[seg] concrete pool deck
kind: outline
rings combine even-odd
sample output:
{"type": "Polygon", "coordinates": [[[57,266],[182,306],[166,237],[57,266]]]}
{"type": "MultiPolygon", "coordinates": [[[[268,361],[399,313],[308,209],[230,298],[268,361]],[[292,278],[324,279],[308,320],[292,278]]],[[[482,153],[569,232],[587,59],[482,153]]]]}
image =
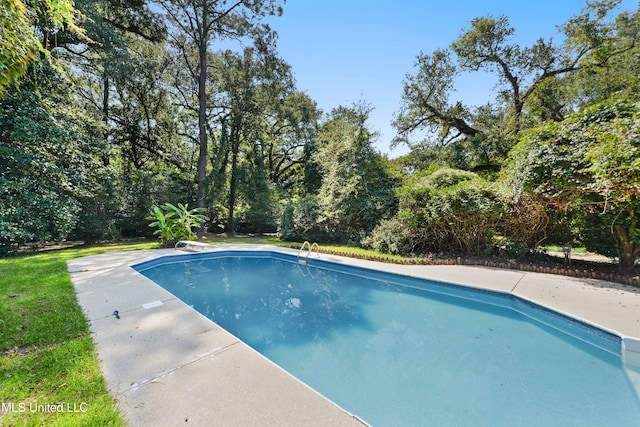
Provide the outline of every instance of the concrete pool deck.
{"type": "MultiPolygon", "coordinates": [[[[70,260],[68,266],[79,302],[88,320],[108,390],[116,400],[129,426],[221,425],[336,426],[361,426],[367,424],[326,399],[153,282],[132,269],[130,265],[167,255],[181,255],[186,252],[168,249],[103,254],[70,260]]],[[[320,259],[436,280],[511,293],[623,336],[633,367],[627,371],[631,382],[640,391],[640,289],[591,279],[579,279],[546,274],[468,266],[409,266],[367,261],[322,254],[320,259]]],[[[214,245],[204,251],[241,250],[265,250],[294,254],[298,251],[266,245],[214,245]]]]}

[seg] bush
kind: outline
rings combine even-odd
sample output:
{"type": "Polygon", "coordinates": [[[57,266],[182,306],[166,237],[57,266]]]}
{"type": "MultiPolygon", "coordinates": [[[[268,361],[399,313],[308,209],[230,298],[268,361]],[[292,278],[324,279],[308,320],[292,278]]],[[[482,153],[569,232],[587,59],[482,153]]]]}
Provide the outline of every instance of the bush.
{"type": "Polygon", "coordinates": [[[452,187],[460,183],[468,181],[478,180],[479,176],[472,172],[456,169],[442,168],[436,170],[424,177],[423,184],[432,188],[441,188],[452,187]]]}
{"type": "Polygon", "coordinates": [[[117,224],[120,211],[122,207],[122,199],[118,181],[116,176],[110,170],[106,169],[96,171],[93,182],[93,188],[78,198],[79,203],[81,208],[78,214],[78,219],[73,232],[68,236],[72,239],[81,239],[87,244],[94,243],[102,239],[114,240],[120,237],[120,233],[117,224]]]}
{"type": "Polygon", "coordinates": [[[373,231],[371,235],[362,240],[362,247],[377,250],[385,253],[406,255],[413,253],[415,241],[410,230],[407,225],[397,216],[388,220],[383,220],[373,231]]]}
{"type": "Polygon", "coordinates": [[[329,241],[331,237],[327,231],[318,221],[320,213],[320,204],[317,196],[313,195],[308,195],[302,198],[287,201],[281,217],[279,230],[280,239],[291,241],[302,241],[307,240],[315,242],[321,241],[322,242],[329,241]]]}
{"type": "Polygon", "coordinates": [[[559,208],[545,204],[541,198],[531,194],[521,193],[506,204],[506,213],[503,218],[501,230],[502,236],[512,243],[526,246],[529,250],[534,250],[544,243],[550,241],[563,244],[575,240],[571,235],[570,222],[567,217],[567,212],[559,208]]]}
{"type": "Polygon", "coordinates": [[[617,254],[621,270],[632,271],[636,260],[640,253],[640,232],[637,219],[640,212],[640,192],[638,188],[640,177],[640,103],[633,104],[619,101],[607,101],[587,108],[571,115],[561,122],[549,122],[526,133],[512,150],[504,171],[511,187],[540,199],[547,205],[560,207],[571,216],[571,224],[579,230],[578,236],[587,247],[604,254],[617,254]]]}
{"type": "Polygon", "coordinates": [[[181,240],[194,240],[196,236],[192,228],[201,226],[208,218],[200,213],[206,210],[203,208],[196,208],[189,211],[187,206],[179,203],[177,207],[169,203],[166,203],[160,207],[153,205],[151,213],[147,218],[152,221],[148,226],[159,228],[153,233],[159,236],[162,243],[165,247],[172,247],[177,242],[181,240]]]}
{"type": "Polygon", "coordinates": [[[381,223],[365,242],[368,246],[382,251],[407,255],[412,254],[439,253],[480,254],[491,248],[495,234],[499,226],[504,204],[495,186],[473,173],[451,169],[441,169],[425,176],[417,176],[400,189],[400,211],[392,220],[381,223]]]}

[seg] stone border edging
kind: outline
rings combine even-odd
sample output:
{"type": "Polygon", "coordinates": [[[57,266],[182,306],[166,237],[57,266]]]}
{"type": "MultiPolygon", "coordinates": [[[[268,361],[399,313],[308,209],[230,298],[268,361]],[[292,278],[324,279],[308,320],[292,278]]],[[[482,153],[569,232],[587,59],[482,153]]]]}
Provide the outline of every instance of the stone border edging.
{"type": "MultiPolygon", "coordinates": [[[[631,276],[618,273],[613,273],[594,271],[583,268],[561,267],[555,266],[553,267],[534,264],[530,263],[483,260],[475,260],[458,257],[446,259],[412,258],[404,258],[400,260],[381,255],[380,256],[368,255],[351,252],[335,250],[324,248],[319,248],[317,252],[328,254],[366,260],[406,265],[457,265],[478,266],[522,271],[549,274],[562,275],[576,278],[591,279],[614,282],[633,287],[640,288],[640,276],[631,276]]],[[[291,248],[296,249],[300,249],[293,244],[291,248]]]]}

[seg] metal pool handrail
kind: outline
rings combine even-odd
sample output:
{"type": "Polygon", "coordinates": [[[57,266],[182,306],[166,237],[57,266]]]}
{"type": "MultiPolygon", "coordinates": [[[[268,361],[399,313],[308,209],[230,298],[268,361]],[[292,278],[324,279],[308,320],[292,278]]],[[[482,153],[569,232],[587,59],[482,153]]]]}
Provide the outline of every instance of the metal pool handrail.
{"type": "Polygon", "coordinates": [[[301,262],[300,258],[301,253],[304,251],[305,247],[307,247],[307,250],[306,259],[301,261],[306,264],[307,260],[315,248],[317,256],[319,257],[319,246],[315,241],[312,245],[309,241],[305,241],[299,250],[297,254],[297,260],[299,264],[301,262]]]}

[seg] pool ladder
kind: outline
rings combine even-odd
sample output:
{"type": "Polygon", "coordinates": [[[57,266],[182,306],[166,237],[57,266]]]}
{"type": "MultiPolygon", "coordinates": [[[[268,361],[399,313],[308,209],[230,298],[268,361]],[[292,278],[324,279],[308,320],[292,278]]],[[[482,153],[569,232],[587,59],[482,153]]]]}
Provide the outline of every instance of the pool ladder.
{"type": "Polygon", "coordinates": [[[305,241],[299,250],[297,254],[297,260],[298,264],[304,264],[306,265],[309,257],[314,250],[315,249],[317,255],[319,258],[319,248],[318,244],[314,242],[312,245],[309,241],[305,241]],[[301,255],[305,248],[307,248],[307,253],[304,259],[301,259],[301,255]]]}

